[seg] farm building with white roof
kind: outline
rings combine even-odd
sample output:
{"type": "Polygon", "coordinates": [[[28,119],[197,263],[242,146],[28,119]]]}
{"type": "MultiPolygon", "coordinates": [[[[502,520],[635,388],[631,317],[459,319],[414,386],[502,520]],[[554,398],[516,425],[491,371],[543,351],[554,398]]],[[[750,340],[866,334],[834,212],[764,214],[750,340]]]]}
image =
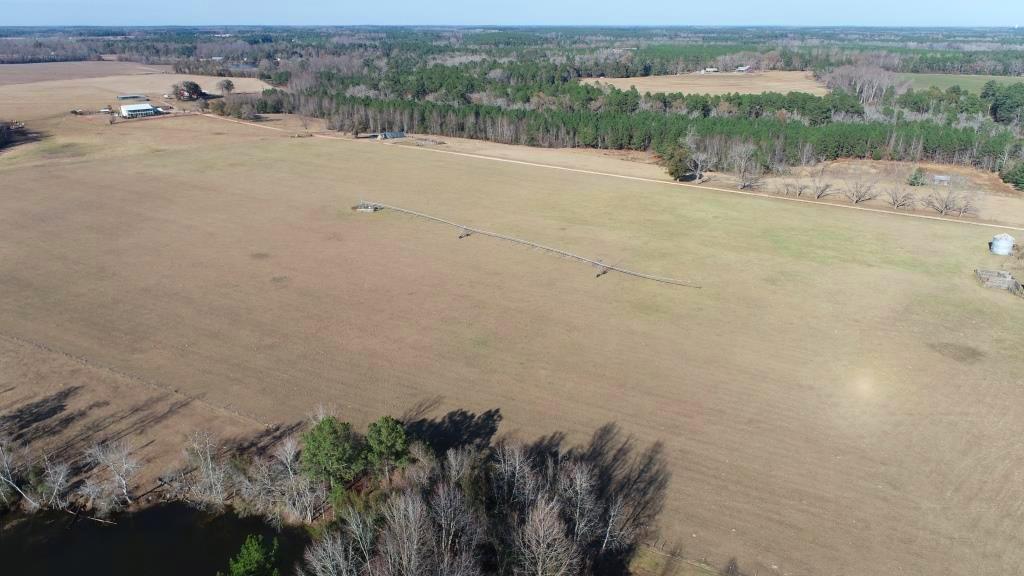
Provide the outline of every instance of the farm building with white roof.
{"type": "Polygon", "coordinates": [[[135,118],[139,117],[152,116],[157,114],[158,110],[148,103],[125,105],[120,106],[120,113],[123,118],[135,118]]]}

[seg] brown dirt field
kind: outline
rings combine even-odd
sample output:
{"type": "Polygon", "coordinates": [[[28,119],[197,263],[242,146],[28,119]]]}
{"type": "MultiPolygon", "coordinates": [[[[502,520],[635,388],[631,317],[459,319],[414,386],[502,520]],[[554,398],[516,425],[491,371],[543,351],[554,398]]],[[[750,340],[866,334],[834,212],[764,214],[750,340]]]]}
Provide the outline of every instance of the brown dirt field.
{"type": "Polygon", "coordinates": [[[724,72],[709,74],[692,73],[688,74],[624,78],[601,78],[584,80],[590,83],[611,85],[623,90],[627,90],[634,85],[641,94],[648,92],[654,93],[658,92],[671,93],[675,92],[718,95],[731,93],[754,94],[765,92],[775,92],[786,93],[792,91],[823,95],[827,93],[827,89],[808,72],[792,71],[767,71],[751,73],[724,72]]]}
{"type": "Polygon", "coordinates": [[[108,126],[91,117],[41,120],[52,136],[0,155],[0,361],[8,378],[0,387],[3,413],[87,381],[89,397],[117,415],[166,390],[201,400],[152,425],[131,428],[146,457],[162,463],[190,429],[215,426],[225,434],[251,433],[260,423],[292,423],[323,401],[358,425],[426,403],[436,416],[453,409],[502,411],[501,433],[529,439],[560,431],[576,442],[604,423],[616,422],[640,442],[662,441],[674,475],[661,524],[665,547],[721,567],[734,556],[744,571],[785,574],[1006,574],[1024,568],[1020,530],[1024,417],[1024,304],[1009,294],[979,288],[972,270],[1003,262],[985,251],[992,230],[426,152],[413,146],[312,138],[195,116],[108,126]],[[599,279],[585,266],[478,236],[457,240],[457,231],[394,213],[358,214],[348,210],[359,199],[386,202],[555,246],[650,273],[698,280],[702,290],[671,287],[610,274],[599,279]],[[69,355],[103,372],[92,377],[67,364],[69,355]]]}
{"type": "Polygon", "coordinates": [[[34,63],[30,64],[8,64],[0,65],[0,86],[15,84],[21,84],[44,81],[64,80],[129,75],[145,75],[171,73],[174,68],[164,65],[152,65],[130,62],[108,61],[87,61],[79,62],[34,63]]]}

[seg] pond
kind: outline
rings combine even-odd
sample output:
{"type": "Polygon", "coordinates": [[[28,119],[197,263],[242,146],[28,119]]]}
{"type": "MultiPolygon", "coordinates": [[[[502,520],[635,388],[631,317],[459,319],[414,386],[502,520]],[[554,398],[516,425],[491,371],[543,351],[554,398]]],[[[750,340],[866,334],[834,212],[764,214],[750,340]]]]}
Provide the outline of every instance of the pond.
{"type": "Polygon", "coordinates": [[[115,517],[117,525],[106,525],[84,519],[76,520],[66,513],[46,512],[12,522],[9,517],[0,519],[0,557],[3,561],[3,574],[17,575],[136,576],[212,576],[219,571],[227,572],[228,559],[237,553],[248,534],[261,534],[267,543],[276,537],[279,545],[278,564],[282,575],[294,574],[294,568],[310,538],[305,530],[286,527],[280,532],[259,518],[241,518],[232,512],[215,514],[199,511],[179,502],[150,507],[138,512],[115,517]]]}

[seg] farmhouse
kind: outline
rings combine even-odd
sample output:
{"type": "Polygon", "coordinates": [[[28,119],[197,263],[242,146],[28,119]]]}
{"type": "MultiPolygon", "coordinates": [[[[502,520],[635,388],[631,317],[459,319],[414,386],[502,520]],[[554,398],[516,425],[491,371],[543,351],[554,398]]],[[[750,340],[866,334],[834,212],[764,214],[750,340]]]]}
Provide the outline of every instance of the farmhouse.
{"type": "Polygon", "coordinates": [[[741,73],[745,73],[750,71],[751,70],[751,66],[747,65],[743,66],[740,66],[735,69],[735,72],[741,73]]]}
{"type": "Polygon", "coordinates": [[[120,115],[125,118],[135,118],[140,117],[153,116],[159,113],[158,109],[154,108],[151,104],[147,103],[143,104],[122,105],[120,108],[120,115]]]}

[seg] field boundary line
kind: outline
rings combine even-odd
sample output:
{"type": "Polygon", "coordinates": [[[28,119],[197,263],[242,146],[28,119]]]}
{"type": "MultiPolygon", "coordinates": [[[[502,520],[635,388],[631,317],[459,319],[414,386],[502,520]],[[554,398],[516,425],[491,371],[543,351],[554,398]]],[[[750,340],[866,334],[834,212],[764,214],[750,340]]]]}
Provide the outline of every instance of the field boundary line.
{"type": "MultiPolygon", "coordinates": [[[[423,151],[467,157],[564,171],[666,185],[698,190],[712,191],[773,200],[786,201],[815,206],[837,208],[909,218],[1024,232],[1024,227],[984,222],[961,220],[928,215],[899,212],[876,208],[839,204],[739,190],[707,186],[699,186],[685,183],[638,176],[627,175],[512,159],[473,153],[416,146],[404,146],[397,143],[388,143],[398,148],[423,151]]],[[[281,128],[206,114],[202,116],[212,117],[231,122],[284,132],[289,131],[281,128]]],[[[312,137],[350,142],[352,139],[313,132],[312,137]]]]}
{"type": "Polygon", "coordinates": [[[451,226],[462,230],[464,234],[460,238],[467,236],[473,233],[491,237],[516,243],[552,253],[558,255],[594,265],[602,269],[598,277],[609,271],[615,271],[626,275],[668,284],[684,287],[700,289],[700,285],[687,281],[664,277],[655,276],[618,267],[562,250],[530,241],[460,224],[423,213],[386,204],[366,200],[365,204],[375,207],[391,210],[451,226]]]}

